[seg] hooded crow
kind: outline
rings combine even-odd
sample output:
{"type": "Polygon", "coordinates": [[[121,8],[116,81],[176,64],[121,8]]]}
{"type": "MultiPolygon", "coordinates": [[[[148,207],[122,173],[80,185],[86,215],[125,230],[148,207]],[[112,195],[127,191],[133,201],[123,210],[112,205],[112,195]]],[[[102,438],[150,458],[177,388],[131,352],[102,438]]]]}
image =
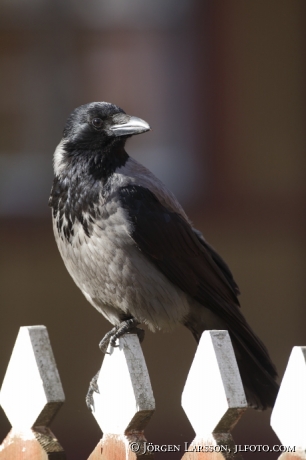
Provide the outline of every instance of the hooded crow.
{"type": "MultiPolygon", "coordinates": [[[[239,289],[226,263],[206,241],[200,232],[194,228],[174,195],[147,169],[129,156],[125,149],[126,140],[130,137],[150,130],[149,125],[141,119],[127,114],[117,106],[106,102],[96,102],[81,106],[74,110],[67,120],[62,139],[54,154],[54,180],[49,203],[52,209],[54,234],[61,255],[68,271],[87,299],[114,327],[100,343],[100,348],[105,352],[109,341],[114,347],[117,338],[126,332],[138,331],[137,325],[146,324],[151,331],[169,331],[179,324],[183,324],[190,330],[197,342],[205,329],[224,329],[229,331],[249,405],[258,410],[273,406],[278,390],[277,373],[266,348],[249,326],[241,312],[238,299],[239,289]]],[[[96,381],[92,381],[87,401],[88,406],[92,407],[92,391],[97,391],[96,381]]]]}

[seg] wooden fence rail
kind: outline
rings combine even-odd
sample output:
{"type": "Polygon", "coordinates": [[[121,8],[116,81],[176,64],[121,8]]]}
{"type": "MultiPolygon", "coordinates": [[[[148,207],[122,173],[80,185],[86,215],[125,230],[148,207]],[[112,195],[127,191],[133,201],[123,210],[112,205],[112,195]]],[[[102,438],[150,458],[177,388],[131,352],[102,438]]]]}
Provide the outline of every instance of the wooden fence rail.
{"type": "MultiPolygon", "coordinates": [[[[232,459],[241,460],[240,454],[236,453],[231,431],[247,408],[247,404],[232,345],[227,331],[205,331],[200,341],[182,395],[182,406],[195,432],[195,438],[189,446],[156,446],[145,439],[144,430],[154,413],[155,403],[148,372],[138,337],[129,333],[119,339],[118,347],[109,349],[103,360],[98,380],[99,392],[94,394],[95,410],[93,414],[104,435],[87,460],[135,460],[141,457],[147,460],[152,459],[156,451],[177,451],[177,458],[184,460],[213,460],[232,459]]],[[[48,427],[64,401],[64,394],[45,326],[30,326],[20,328],[0,393],[0,403],[13,427],[0,447],[0,460],[62,460],[66,458],[64,450],[48,427]]],[[[280,440],[280,460],[291,460],[306,459],[306,347],[294,347],[290,357],[271,419],[271,425],[280,440]]]]}

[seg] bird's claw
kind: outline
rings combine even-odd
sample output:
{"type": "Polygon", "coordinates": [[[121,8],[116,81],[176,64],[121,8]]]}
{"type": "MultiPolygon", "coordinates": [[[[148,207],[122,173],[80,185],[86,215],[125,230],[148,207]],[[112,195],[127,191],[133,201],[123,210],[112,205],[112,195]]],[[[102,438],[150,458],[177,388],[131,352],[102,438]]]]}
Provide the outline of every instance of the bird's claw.
{"type": "Polygon", "coordinates": [[[116,340],[123,336],[126,333],[136,333],[138,337],[140,342],[142,342],[144,338],[144,334],[145,334],[144,330],[137,328],[139,322],[133,318],[123,321],[117,326],[116,326],[104,336],[99,345],[100,350],[105,354],[109,354],[107,350],[109,343],[111,347],[116,348],[120,345],[116,344],[116,340]]]}
{"type": "MultiPolygon", "coordinates": [[[[116,343],[117,339],[118,339],[126,333],[136,333],[138,337],[140,342],[143,342],[145,331],[136,327],[140,323],[133,318],[128,320],[121,322],[119,326],[116,326],[110,331],[106,334],[99,344],[100,350],[105,354],[111,354],[107,351],[109,343],[112,348],[116,348],[120,345],[116,343]]],[[[99,388],[97,382],[99,375],[99,371],[92,379],[90,382],[88,391],[85,399],[87,407],[91,412],[95,412],[95,408],[93,396],[95,392],[99,394],[99,388]]]]}
{"type": "Polygon", "coordinates": [[[111,346],[113,346],[112,342],[113,340],[113,338],[116,334],[118,330],[118,326],[116,326],[112,329],[106,334],[100,342],[99,345],[100,350],[105,354],[109,354],[107,351],[108,345],[110,342],[111,340],[111,346]]]}
{"type": "Polygon", "coordinates": [[[86,404],[88,408],[91,412],[95,412],[95,408],[93,396],[94,392],[95,392],[99,394],[100,393],[99,388],[97,382],[99,375],[99,371],[92,379],[90,382],[88,391],[85,398],[86,404]]]}

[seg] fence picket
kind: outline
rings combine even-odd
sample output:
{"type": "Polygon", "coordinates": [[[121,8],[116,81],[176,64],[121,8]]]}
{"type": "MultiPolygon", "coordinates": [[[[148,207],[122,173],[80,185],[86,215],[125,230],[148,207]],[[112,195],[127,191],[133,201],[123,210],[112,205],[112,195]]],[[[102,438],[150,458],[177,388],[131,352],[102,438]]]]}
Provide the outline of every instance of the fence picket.
{"type": "Polygon", "coordinates": [[[99,393],[94,393],[94,404],[95,408],[93,415],[101,429],[103,436],[88,460],[107,460],[111,459],[126,460],[133,460],[140,456],[147,459],[152,458],[151,454],[142,455],[144,451],[144,429],[153,414],[155,407],[155,403],[148,372],[140,344],[136,334],[127,334],[118,340],[119,346],[115,348],[109,347],[102,364],[98,379],[99,393]]]}
{"type": "Polygon", "coordinates": [[[234,353],[228,332],[219,330],[211,330],[203,333],[194,358],[182,395],[182,406],[196,434],[195,438],[184,455],[183,460],[212,459],[217,460],[234,458],[237,460],[242,457],[235,453],[234,444],[230,432],[247,408],[247,403],[234,353]]]}
{"type": "Polygon", "coordinates": [[[278,458],[284,460],[295,459],[293,460],[306,459],[306,419],[305,415],[306,411],[306,347],[296,346],[292,350],[281,384],[280,388],[271,416],[271,426],[280,440],[283,446],[290,449],[294,448],[296,452],[285,452],[278,458]]]}
{"type": "Polygon", "coordinates": [[[65,460],[65,453],[48,426],[63,403],[65,398],[53,355],[46,326],[29,326],[20,328],[2,386],[0,394],[0,403],[12,426],[11,430],[0,447],[0,460],[46,460],[50,458],[58,460],[65,460]]]}

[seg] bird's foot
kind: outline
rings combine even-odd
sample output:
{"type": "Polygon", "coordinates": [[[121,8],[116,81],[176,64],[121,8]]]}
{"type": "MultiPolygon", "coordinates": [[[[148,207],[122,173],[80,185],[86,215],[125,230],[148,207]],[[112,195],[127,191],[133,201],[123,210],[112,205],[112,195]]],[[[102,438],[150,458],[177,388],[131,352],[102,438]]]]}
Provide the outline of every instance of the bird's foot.
{"type": "MultiPolygon", "coordinates": [[[[143,329],[137,328],[137,324],[141,324],[136,320],[132,318],[131,319],[123,321],[117,326],[116,326],[109,331],[100,342],[99,347],[103,353],[107,353],[107,349],[109,342],[112,347],[117,347],[116,340],[126,333],[132,333],[137,334],[140,342],[144,341],[145,332],[143,329]]],[[[95,409],[93,397],[94,392],[99,393],[99,388],[97,382],[99,375],[100,370],[92,379],[90,382],[88,391],[85,398],[88,409],[93,413],[95,409]]]]}
{"type": "Polygon", "coordinates": [[[144,338],[145,332],[144,330],[137,327],[140,323],[133,318],[123,321],[117,326],[116,326],[104,336],[99,345],[100,350],[104,353],[107,353],[107,349],[109,342],[112,347],[117,347],[116,340],[121,337],[126,333],[136,333],[138,337],[140,342],[142,342],[144,338]]]}
{"type": "Polygon", "coordinates": [[[121,326],[116,326],[108,332],[99,343],[99,347],[102,352],[102,353],[106,354],[107,352],[108,345],[112,337],[117,333],[118,329],[121,326]]]}
{"type": "Polygon", "coordinates": [[[99,388],[97,382],[99,376],[99,372],[100,372],[99,370],[95,376],[94,376],[90,382],[88,391],[85,398],[86,404],[88,408],[91,412],[94,412],[95,408],[94,404],[93,395],[94,392],[99,393],[99,388]]]}

